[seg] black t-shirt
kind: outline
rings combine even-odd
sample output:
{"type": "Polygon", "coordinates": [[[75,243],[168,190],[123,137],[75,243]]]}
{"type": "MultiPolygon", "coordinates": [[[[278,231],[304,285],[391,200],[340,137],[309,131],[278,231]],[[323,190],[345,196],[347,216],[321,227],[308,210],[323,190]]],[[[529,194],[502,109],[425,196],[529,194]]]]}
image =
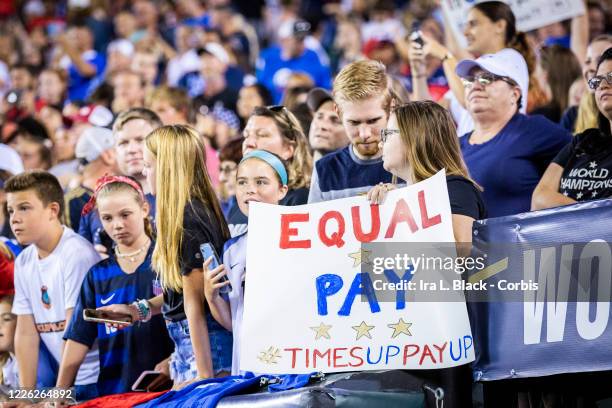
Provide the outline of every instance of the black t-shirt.
{"type": "MultiPolygon", "coordinates": [[[[206,243],[211,243],[219,256],[221,256],[224,243],[224,239],[219,221],[214,217],[212,211],[207,209],[200,201],[192,201],[186,205],[184,212],[183,230],[183,238],[180,253],[180,266],[181,274],[186,275],[190,273],[193,269],[202,269],[204,261],[200,252],[200,245],[206,243]]],[[[180,321],[186,318],[183,302],[183,293],[171,290],[164,291],[164,304],[162,310],[165,319],[173,321],[180,321]]]]}
{"type": "Polygon", "coordinates": [[[560,181],[559,192],[577,201],[583,201],[595,199],[607,198],[612,196],[612,137],[598,129],[594,128],[575,136],[571,143],[561,150],[552,161],[564,168],[560,181]]]}
{"type": "Polygon", "coordinates": [[[279,203],[280,205],[289,206],[293,206],[307,204],[308,202],[309,189],[306,187],[301,187],[303,188],[289,190],[286,195],[279,203]]]}
{"type": "Polygon", "coordinates": [[[486,208],[480,190],[471,182],[467,179],[461,176],[447,176],[447,184],[451,209],[451,213],[457,215],[464,215],[475,219],[476,220],[487,218],[486,208]]]}

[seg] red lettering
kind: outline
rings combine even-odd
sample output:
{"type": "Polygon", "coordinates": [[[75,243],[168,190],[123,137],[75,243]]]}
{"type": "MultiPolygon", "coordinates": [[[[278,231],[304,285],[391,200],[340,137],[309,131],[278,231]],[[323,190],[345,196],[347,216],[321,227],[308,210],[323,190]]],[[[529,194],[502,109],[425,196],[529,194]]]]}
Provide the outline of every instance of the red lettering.
{"type": "Polygon", "coordinates": [[[313,368],[317,368],[317,357],[322,358],[326,357],[327,355],[327,367],[331,367],[331,353],[330,349],[327,349],[327,351],[321,354],[318,349],[314,349],[313,358],[313,368]]]}
{"type": "Polygon", "coordinates": [[[406,365],[407,363],[408,358],[409,358],[415,355],[419,352],[420,348],[418,345],[414,344],[409,344],[404,347],[403,360],[403,365],[406,365]],[[415,349],[414,353],[408,354],[408,351],[410,347],[414,347],[415,349]]]}
{"type": "Polygon", "coordinates": [[[359,206],[353,206],[351,209],[353,228],[354,233],[357,240],[363,243],[368,242],[374,241],[378,236],[380,231],[380,214],[378,205],[370,205],[371,219],[371,228],[369,233],[364,233],[362,228],[360,216],[359,206]]]}
{"type": "Polygon", "coordinates": [[[305,349],[306,353],[306,367],[309,367],[310,363],[310,351],[307,347],[307,349],[305,349]]]}
{"type": "Polygon", "coordinates": [[[445,342],[442,347],[440,347],[435,344],[432,346],[438,350],[439,354],[439,362],[442,363],[443,363],[443,352],[445,349],[447,345],[447,342],[445,342]]]}
{"type": "Polygon", "coordinates": [[[292,354],[292,363],[291,367],[294,368],[296,367],[296,360],[297,352],[303,350],[300,348],[287,348],[283,350],[286,351],[293,353],[292,354]]]}
{"type": "Polygon", "coordinates": [[[436,225],[441,223],[441,215],[439,214],[433,217],[429,218],[425,200],[425,194],[422,189],[418,194],[418,198],[421,215],[422,228],[425,229],[436,225]]]}
{"type": "Polygon", "coordinates": [[[364,361],[360,356],[354,354],[354,351],[358,350],[362,350],[362,347],[357,346],[350,349],[349,353],[352,358],[360,360],[358,364],[349,363],[350,366],[353,367],[359,367],[363,365],[364,361]]]}
{"type": "Polygon", "coordinates": [[[338,360],[344,357],[345,356],[338,355],[338,351],[348,350],[346,349],[348,348],[334,348],[333,355],[333,364],[334,368],[342,367],[346,367],[349,365],[347,364],[340,364],[336,361],[338,360]]]}
{"type": "Polygon", "coordinates": [[[279,245],[280,249],[301,248],[306,249],[311,247],[311,240],[297,240],[291,241],[290,238],[298,235],[298,228],[291,228],[291,223],[296,222],[309,222],[309,213],[298,213],[296,214],[281,214],[281,229],[279,245]]]}
{"type": "Polygon", "coordinates": [[[418,230],[418,226],[417,226],[413,216],[407,204],[404,199],[400,199],[397,203],[387,231],[384,238],[393,238],[397,224],[401,222],[406,222],[408,225],[412,233],[416,232],[418,230]]]}
{"type": "Polygon", "coordinates": [[[335,245],[340,248],[346,243],[342,240],[345,230],[345,222],[343,217],[341,213],[337,211],[329,211],[324,213],[319,222],[318,227],[318,232],[320,240],[328,247],[335,245]],[[326,233],[326,228],[327,222],[332,219],[335,219],[338,224],[338,231],[333,233],[329,237],[326,233]]]}
{"type": "Polygon", "coordinates": [[[436,361],[428,345],[425,345],[423,349],[423,353],[419,362],[419,365],[422,365],[423,361],[426,356],[429,356],[434,364],[436,363],[436,361]]]}

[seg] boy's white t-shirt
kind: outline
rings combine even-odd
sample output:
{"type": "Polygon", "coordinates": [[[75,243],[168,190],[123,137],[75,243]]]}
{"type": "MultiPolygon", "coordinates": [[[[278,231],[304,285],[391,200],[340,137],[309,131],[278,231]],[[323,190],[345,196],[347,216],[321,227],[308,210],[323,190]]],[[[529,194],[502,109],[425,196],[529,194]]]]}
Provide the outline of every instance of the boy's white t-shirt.
{"type": "MultiPolygon", "coordinates": [[[[75,307],[85,275],[91,267],[100,261],[100,257],[89,242],[71,229],[64,227],[63,233],[58,244],[51,254],[43,259],[39,259],[36,245],[31,245],[22,251],[15,261],[14,269],[15,293],[12,312],[18,315],[32,314],[41,339],[59,364],[61,360],[64,332],[69,322],[66,322],[66,310],[75,307]]],[[[93,348],[87,354],[78,372],[75,385],[91,384],[97,382],[99,370],[98,348],[93,348]]]]}

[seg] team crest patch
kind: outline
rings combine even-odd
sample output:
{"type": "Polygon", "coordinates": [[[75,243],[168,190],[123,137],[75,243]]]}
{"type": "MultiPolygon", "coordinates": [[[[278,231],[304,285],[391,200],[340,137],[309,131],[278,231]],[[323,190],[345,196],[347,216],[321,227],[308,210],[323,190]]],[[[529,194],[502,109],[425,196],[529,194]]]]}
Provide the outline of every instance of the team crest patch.
{"type": "Polygon", "coordinates": [[[49,309],[51,308],[51,301],[50,296],[49,296],[47,287],[44,284],[41,288],[41,299],[44,308],[49,309]]]}

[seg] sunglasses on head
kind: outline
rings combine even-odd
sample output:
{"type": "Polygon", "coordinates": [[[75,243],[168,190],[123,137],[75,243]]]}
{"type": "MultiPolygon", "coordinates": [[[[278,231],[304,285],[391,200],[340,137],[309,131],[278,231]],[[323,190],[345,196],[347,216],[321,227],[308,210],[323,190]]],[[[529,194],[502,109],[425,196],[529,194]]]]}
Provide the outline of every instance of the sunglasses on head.
{"type": "Polygon", "coordinates": [[[465,87],[471,88],[476,81],[483,86],[487,86],[494,82],[499,81],[503,81],[513,86],[517,86],[516,82],[510,78],[493,74],[489,72],[483,72],[475,75],[462,78],[462,81],[465,87]]]}
{"type": "Polygon", "coordinates": [[[612,70],[610,73],[609,71],[606,75],[600,76],[595,76],[588,80],[588,84],[589,88],[593,90],[597,90],[603,82],[605,80],[609,86],[612,86],[612,70]]]}
{"type": "Polygon", "coordinates": [[[294,132],[295,130],[291,119],[289,115],[289,111],[285,106],[281,105],[270,105],[272,106],[261,107],[262,109],[267,110],[273,113],[279,113],[283,115],[285,120],[287,123],[291,132],[292,136],[291,138],[295,138],[294,132]]]}

